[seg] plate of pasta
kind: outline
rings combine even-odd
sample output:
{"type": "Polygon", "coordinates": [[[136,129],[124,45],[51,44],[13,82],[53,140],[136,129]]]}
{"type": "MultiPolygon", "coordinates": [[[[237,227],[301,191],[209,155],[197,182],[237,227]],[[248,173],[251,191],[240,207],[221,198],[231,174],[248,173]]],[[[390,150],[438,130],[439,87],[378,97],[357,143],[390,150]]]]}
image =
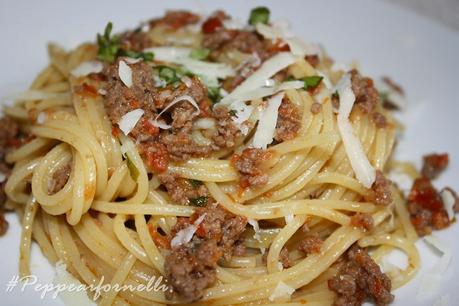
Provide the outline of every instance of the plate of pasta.
{"type": "Polygon", "coordinates": [[[457,190],[457,105],[454,92],[459,34],[382,2],[337,1],[309,4],[299,1],[228,2],[152,3],[144,1],[134,4],[80,2],[66,5],[47,0],[35,8],[19,3],[4,9],[0,17],[8,44],[1,52],[6,60],[0,79],[3,110],[0,119],[0,244],[5,255],[0,272],[2,304],[67,305],[360,305],[367,303],[378,305],[452,305],[459,296],[455,289],[459,268],[454,255],[458,254],[456,217],[459,210],[457,190]],[[13,30],[6,29],[20,10],[26,22],[13,30]],[[53,13],[71,11],[72,17],[53,13]]]}

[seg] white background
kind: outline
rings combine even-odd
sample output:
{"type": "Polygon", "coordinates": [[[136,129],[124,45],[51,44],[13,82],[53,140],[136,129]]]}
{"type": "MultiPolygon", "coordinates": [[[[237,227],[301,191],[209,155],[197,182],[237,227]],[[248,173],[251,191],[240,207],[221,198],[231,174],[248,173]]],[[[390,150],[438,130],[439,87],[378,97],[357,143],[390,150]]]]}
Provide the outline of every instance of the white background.
{"type": "MultiPolygon", "coordinates": [[[[210,12],[217,8],[222,8],[245,21],[252,7],[262,4],[270,6],[273,19],[288,19],[296,33],[305,40],[322,43],[332,57],[339,62],[347,63],[358,58],[364,73],[372,76],[389,75],[402,84],[411,103],[403,116],[407,130],[397,147],[397,157],[413,160],[419,164],[422,154],[437,151],[450,153],[451,164],[448,170],[436,183],[439,188],[449,184],[458,190],[459,150],[458,132],[459,98],[459,78],[457,72],[459,65],[459,34],[422,17],[384,2],[374,1],[299,1],[151,1],[49,1],[1,0],[0,5],[0,68],[0,98],[26,89],[34,77],[47,64],[46,43],[51,40],[70,48],[83,41],[93,40],[96,33],[102,31],[108,20],[114,21],[115,31],[137,26],[139,21],[162,15],[165,8],[188,8],[197,11],[210,12]]],[[[19,238],[20,234],[16,216],[8,215],[11,227],[6,237],[0,238],[1,261],[0,266],[0,305],[13,305],[23,303],[27,305],[62,305],[59,300],[40,300],[37,293],[30,290],[21,293],[18,287],[11,294],[4,291],[6,282],[17,273],[19,238]]],[[[407,286],[396,292],[396,305],[431,305],[443,295],[448,293],[452,306],[458,299],[459,266],[457,256],[459,252],[459,225],[455,224],[452,228],[437,234],[453,251],[453,260],[442,282],[442,289],[429,300],[415,301],[421,275],[407,286]]],[[[44,282],[52,278],[52,271],[34,246],[32,269],[44,282]]],[[[421,241],[419,245],[423,261],[423,273],[432,266],[437,258],[421,241]]]]}

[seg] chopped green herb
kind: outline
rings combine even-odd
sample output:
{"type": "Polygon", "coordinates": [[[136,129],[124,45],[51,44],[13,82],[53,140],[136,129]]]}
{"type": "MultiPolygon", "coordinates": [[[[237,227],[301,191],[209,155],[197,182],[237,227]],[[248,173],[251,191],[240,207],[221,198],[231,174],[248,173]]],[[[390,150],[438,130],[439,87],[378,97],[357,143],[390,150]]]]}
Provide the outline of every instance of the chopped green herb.
{"type": "Polygon", "coordinates": [[[214,104],[219,102],[221,99],[222,98],[220,94],[220,88],[218,87],[208,87],[208,95],[210,99],[211,99],[214,104]]]}
{"type": "Polygon", "coordinates": [[[379,92],[379,96],[381,101],[383,102],[387,101],[389,97],[389,93],[387,92],[379,92]]]}
{"type": "Polygon", "coordinates": [[[98,58],[103,61],[112,62],[115,60],[120,49],[120,41],[119,37],[115,35],[111,37],[111,33],[113,25],[110,21],[105,28],[103,35],[97,33],[97,40],[99,48],[98,53],[98,58]]]}
{"type": "Polygon", "coordinates": [[[158,69],[158,76],[168,84],[170,84],[178,81],[180,79],[179,78],[175,69],[172,68],[167,66],[159,66],[158,69]]]}
{"type": "Polygon", "coordinates": [[[208,201],[208,197],[206,196],[199,196],[201,197],[191,198],[190,201],[191,205],[195,206],[202,207],[206,205],[208,201]]]}
{"type": "Polygon", "coordinates": [[[260,23],[267,24],[269,20],[270,14],[270,12],[268,8],[266,7],[257,7],[253,9],[252,8],[249,19],[249,24],[253,25],[257,25],[255,24],[260,23]]]}
{"type": "Polygon", "coordinates": [[[229,112],[230,116],[234,116],[232,117],[236,116],[237,112],[237,110],[231,109],[229,112]]]}
{"type": "Polygon", "coordinates": [[[196,188],[204,184],[202,183],[204,182],[197,180],[193,179],[189,179],[189,181],[193,188],[196,188]]]}
{"type": "Polygon", "coordinates": [[[306,90],[308,89],[317,87],[319,85],[323,78],[322,76],[309,76],[301,79],[304,83],[304,89],[306,90]]]}
{"type": "Polygon", "coordinates": [[[133,58],[141,58],[146,61],[152,61],[155,55],[151,52],[138,52],[130,50],[125,50],[121,48],[120,36],[115,35],[111,36],[113,25],[110,21],[105,28],[103,35],[97,33],[97,40],[99,48],[98,53],[98,58],[103,61],[111,63],[115,61],[118,56],[125,56],[133,58]]]}
{"type": "Polygon", "coordinates": [[[126,159],[128,170],[129,168],[130,174],[133,180],[137,180],[137,179],[139,175],[139,171],[134,164],[130,159],[128,156],[126,159]]]}
{"type": "Polygon", "coordinates": [[[210,53],[210,49],[205,48],[201,48],[199,49],[195,49],[191,51],[190,56],[192,58],[198,60],[203,60],[207,58],[210,53]]]}
{"type": "Polygon", "coordinates": [[[120,56],[124,56],[137,59],[137,58],[141,58],[145,61],[152,61],[154,57],[154,54],[151,52],[138,52],[130,50],[119,50],[118,54],[116,55],[120,56]]]}

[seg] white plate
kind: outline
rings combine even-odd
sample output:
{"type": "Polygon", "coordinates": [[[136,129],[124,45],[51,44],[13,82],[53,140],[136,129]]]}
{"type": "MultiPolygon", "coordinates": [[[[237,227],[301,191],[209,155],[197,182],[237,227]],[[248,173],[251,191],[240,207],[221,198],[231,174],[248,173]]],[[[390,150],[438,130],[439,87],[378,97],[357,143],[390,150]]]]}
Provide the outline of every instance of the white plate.
{"type": "MultiPolygon", "coordinates": [[[[108,20],[114,21],[115,31],[136,26],[139,21],[164,14],[164,8],[185,8],[208,12],[220,7],[245,21],[251,8],[263,4],[270,7],[274,19],[289,19],[295,33],[307,40],[323,44],[330,55],[340,62],[348,63],[358,58],[364,73],[374,76],[389,75],[402,84],[408,95],[411,104],[403,117],[407,130],[397,149],[399,158],[419,162],[423,153],[441,151],[449,152],[452,162],[447,172],[436,182],[439,188],[448,184],[459,190],[458,178],[459,164],[458,148],[459,116],[459,80],[457,70],[459,66],[459,34],[419,16],[385,3],[377,1],[234,1],[123,1],[30,1],[23,0],[9,1],[2,0],[0,4],[0,38],[2,42],[0,50],[0,98],[25,90],[35,76],[47,63],[45,44],[49,41],[55,41],[67,47],[72,47],[83,41],[94,39],[97,32],[102,30],[108,20]]],[[[450,229],[436,233],[453,251],[453,259],[442,281],[442,288],[429,300],[415,301],[421,277],[433,264],[437,257],[420,242],[423,268],[414,281],[396,292],[395,305],[431,305],[443,295],[448,294],[452,305],[459,300],[459,263],[455,255],[459,254],[458,234],[459,227],[456,223],[450,229]]],[[[62,305],[59,299],[55,300],[49,296],[44,300],[29,286],[23,293],[19,287],[10,292],[5,291],[6,283],[17,273],[19,240],[19,227],[16,216],[8,215],[11,227],[6,237],[0,239],[1,260],[0,269],[0,305],[62,305]]],[[[34,245],[31,271],[40,276],[39,282],[45,283],[52,279],[52,270],[34,245]]]]}

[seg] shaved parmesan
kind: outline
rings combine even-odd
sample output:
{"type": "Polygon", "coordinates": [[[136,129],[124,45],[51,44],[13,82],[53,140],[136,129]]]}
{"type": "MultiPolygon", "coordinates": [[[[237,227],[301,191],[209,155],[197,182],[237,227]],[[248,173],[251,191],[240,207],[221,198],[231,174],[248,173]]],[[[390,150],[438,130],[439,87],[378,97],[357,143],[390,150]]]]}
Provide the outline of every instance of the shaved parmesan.
{"type": "Polygon", "coordinates": [[[417,296],[418,300],[421,300],[430,297],[436,293],[440,289],[443,276],[444,273],[447,269],[451,260],[452,256],[451,250],[447,247],[436,237],[432,235],[423,237],[424,242],[431,247],[437,252],[441,253],[440,258],[435,264],[429,272],[425,273],[421,281],[417,296]]]}
{"type": "Polygon", "coordinates": [[[278,110],[284,96],[284,93],[279,93],[266,101],[267,105],[266,107],[260,114],[259,122],[253,140],[253,147],[257,148],[266,149],[268,145],[272,142],[275,134],[275,130],[277,122],[278,114],[278,110]]]}
{"type": "Polygon", "coordinates": [[[223,79],[230,76],[234,76],[235,72],[230,66],[224,63],[214,63],[197,60],[190,58],[192,48],[176,47],[155,47],[146,49],[143,51],[155,53],[155,60],[183,65],[189,71],[199,76],[207,86],[218,86],[218,79],[223,79]]]}
{"type": "Polygon", "coordinates": [[[0,172],[0,183],[4,182],[6,179],[6,175],[4,173],[0,172]]]}
{"type": "Polygon", "coordinates": [[[152,122],[150,119],[150,123],[162,129],[169,129],[173,126],[164,123],[158,122],[158,120],[164,112],[165,112],[170,108],[176,104],[183,101],[189,102],[192,106],[196,108],[196,113],[195,111],[194,115],[199,115],[200,113],[200,109],[197,103],[194,98],[188,95],[184,95],[176,98],[163,109],[156,117],[152,122]]]}
{"type": "Polygon", "coordinates": [[[277,267],[279,271],[282,271],[284,268],[282,263],[278,261],[277,263],[277,267]]]}
{"type": "MultiPolygon", "coordinates": [[[[253,227],[254,231],[254,233],[253,238],[262,244],[263,242],[260,235],[260,230],[259,225],[257,220],[253,219],[248,219],[248,223],[253,227]]],[[[260,250],[263,255],[265,253],[265,249],[264,247],[260,247],[260,250]]]]}
{"type": "Polygon", "coordinates": [[[355,96],[351,87],[351,80],[349,74],[345,74],[336,87],[339,94],[340,104],[337,119],[337,124],[345,149],[348,158],[357,178],[364,187],[370,188],[375,180],[376,172],[372,165],[370,163],[365,153],[361,143],[355,134],[352,126],[349,120],[349,116],[352,110],[355,100],[355,96]]]}
{"type": "Polygon", "coordinates": [[[441,195],[444,206],[449,218],[449,220],[453,220],[455,217],[454,207],[455,205],[456,200],[454,195],[451,191],[447,189],[443,189],[441,192],[441,195]]]}
{"type": "Polygon", "coordinates": [[[288,44],[291,51],[295,56],[302,57],[309,55],[319,55],[320,57],[321,51],[320,47],[317,44],[309,43],[304,42],[303,40],[297,37],[286,38],[287,45],[288,44]]]}
{"type": "Polygon", "coordinates": [[[282,298],[290,299],[290,296],[295,292],[295,288],[293,288],[284,283],[285,282],[280,281],[275,288],[273,292],[269,297],[269,301],[273,302],[274,301],[279,299],[282,298]]]}
{"type": "Polygon", "coordinates": [[[47,114],[44,112],[40,112],[37,117],[36,122],[36,123],[40,124],[44,124],[47,118],[47,114]]]}
{"type": "Polygon", "coordinates": [[[103,64],[99,61],[86,61],[81,64],[77,67],[71,71],[71,74],[76,77],[79,77],[86,76],[93,73],[100,73],[103,69],[103,64]]]}
{"type": "Polygon", "coordinates": [[[285,223],[288,224],[294,221],[294,216],[293,214],[289,214],[285,216],[285,223]]]}
{"type": "Polygon", "coordinates": [[[259,233],[260,231],[259,225],[257,220],[253,219],[248,219],[248,223],[253,227],[255,233],[254,234],[253,238],[261,242],[261,238],[259,233]]]}
{"type": "Polygon", "coordinates": [[[222,99],[219,103],[223,105],[228,105],[237,100],[242,100],[238,98],[238,97],[247,93],[254,90],[264,86],[267,79],[271,78],[278,72],[287,67],[295,62],[295,57],[289,52],[280,52],[264,62],[258,69],[243,82],[237,87],[229,94],[222,99]]]}
{"type": "Polygon", "coordinates": [[[143,58],[138,58],[124,57],[123,59],[126,63],[131,64],[135,64],[141,61],[142,59],[143,58]]]}
{"type": "Polygon", "coordinates": [[[236,111],[235,116],[232,116],[232,120],[242,133],[243,135],[247,135],[248,131],[248,126],[244,124],[250,117],[252,113],[254,108],[250,105],[246,105],[244,102],[238,101],[230,105],[231,109],[236,111]]]}
{"type": "Polygon", "coordinates": [[[248,101],[256,99],[262,98],[273,95],[281,91],[293,89],[299,89],[304,87],[304,82],[300,81],[289,81],[276,85],[270,85],[270,87],[263,87],[257,88],[253,90],[239,93],[241,94],[236,94],[230,93],[231,97],[227,99],[231,104],[235,101],[248,101]]]}
{"type": "Polygon", "coordinates": [[[85,288],[85,286],[76,278],[67,271],[66,264],[62,261],[56,262],[55,271],[55,275],[53,280],[53,284],[61,286],[68,289],[66,290],[60,290],[56,292],[65,305],[70,306],[79,306],[96,305],[96,303],[89,298],[86,293],[86,290],[82,290],[79,288],[85,288]]]}
{"type": "Polygon", "coordinates": [[[306,43],[299,38],[294,36],[292,32],[290,32],[288,23],[286,22],[279,21],[270,25],[259,23],[256,24],[256,28],[257,32],[266,38],[274,40],[279,39],[283,40],[289,47],[292,54],[299,57],[303,57],[306,55],[313,55],[320,54],[320,49],[316,44],[306,43]]]}
{"type": "Polygon", "coordinates": [[[118,123],[119,128],[122,130],[125,135],[128,135],[134,128],[137,123],[143,115],[144,114],[144,110],[140,109],[136,109],[134,110],[129,112],[122,116],[119,122],[118,123]]]}
{"type": "Polygon", "coordinates": [[[190,88],[192,84],[192,79],[191,81],[190,77],[186,76],[183,76],[181,79],[181,80],[186,86],[186,87],[190,88]]]}
{"type": "Polygon", "coordinates": [[[131,87],[133,83],[132,80],[132,69],[123,61],[119,61],[119,64],[118,73],[121,80],[127,87],[131,87]]]}
{"type": "Polygon", "coordinates": [[[276,39],[282,39],[293,36],[290,34],[292,33],[288,33],[288,24],[286,23],[279,23],[279,22],[272,25],[271,26],[260,22],[256,24],[256,31],[264,37],[264,38],[269,39],[275,40],[276,39]]]}
{"type": "Polygon", "coordinates": [[[202,214],[198,219],[197,218],[193,224],[179,231],[176,235],[171,241],[171,247],[174,248],[181,245],[188,243],[192,238],[195,232],[197,231],[198,227],[203,221],[206,215],[206,213],[202,214]]]}

